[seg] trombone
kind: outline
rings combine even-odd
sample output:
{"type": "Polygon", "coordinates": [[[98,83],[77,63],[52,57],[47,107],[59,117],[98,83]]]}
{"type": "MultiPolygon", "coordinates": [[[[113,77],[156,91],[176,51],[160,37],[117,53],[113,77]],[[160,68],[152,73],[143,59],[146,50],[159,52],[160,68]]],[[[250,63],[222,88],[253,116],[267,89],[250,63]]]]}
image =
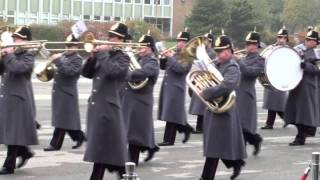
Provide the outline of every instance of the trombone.
{"type": "Polygon", "coordinates": [[[48,46],[53,45],[64,45],[73,44],[80,45],[84,45],[84,43],[82,42],[66,42],[63,41],[59,42],[43,42],[42,47],[43,48],[47,50],[47,51],[54,52],[63,52],[69,50],[82,51],[86,51],[86,49],[76,49],[60,48],[50,48],[46,46],[50,45],[48,46]]]}
{"type": "Polygon", "coordinates": [[[113,42],[109,41],[97,40],[92,32],[87,32],[84,36],[83,38],[84,48],[86,51],[87,52],[92,52],[93,49],[98,45],[108,45],[115,46],[114,49],[118,48],[122,50],[123,50],[127,47],[135,48],[139,48],[144,47],[149,45],[149,43],[137,43],[119,42],[113,42]]]}

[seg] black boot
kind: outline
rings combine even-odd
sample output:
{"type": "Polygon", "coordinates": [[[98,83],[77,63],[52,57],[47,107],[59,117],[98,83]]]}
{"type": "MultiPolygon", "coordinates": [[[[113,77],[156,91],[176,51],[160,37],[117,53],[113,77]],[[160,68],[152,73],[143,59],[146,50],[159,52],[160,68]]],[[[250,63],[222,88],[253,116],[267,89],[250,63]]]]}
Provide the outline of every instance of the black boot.
{"type": "Polygon", "coordinates": [[[80,145],[81,147],[84,141],[85,140],[83,140],[79,140],[81,141],[77,141],[76,145],[72,146],[72,149],[76,149],[80,147],[80,145]]]}
{"type": "Polygon", "coordinates": [[[304,137],[296,136],[295,140],[293,142],[289,143],[289,146],[298,146],[305,145],[305,139],[307,138],[304,137]]]}
{"type": "Polygon", "coordinates": [[[29,151],[30,152],[28,152],[24,155],[20,157],[20,160],[17,165],[17,168],[21,168],[21,167],[25,166],[29,159],[31,159],[34,155],[34,153],[29,151]]]}
{"type": "Polygon", "coordinates": [[[157,146],[153,148],[148,150],[148,156],[143,160],[146,162],[151,160],[156,152],[157,152],[161,149],[157,146]]]}
{"type": "Polygon", "coordinates": [[[13,174],[14,173],[14,169],[9,169],[5,167],[3,167],[0,171],[0,175],[6,175],[13,174]]]}
{"type": "Polygon", "coordinates": [[[50,145],[42,150],[47,151],[58,151],[61,149],[56,148],[51,145],[50,145]]]}
{"type": "Polygon", "coordinates": [[[255,141],[253,155],[256,156],[258,155],[261,150],[261,145],[263,140],[261,136],[258,134],[256,134],[255,137],[256,140],[255,141]]]}
{"type": "Polygon", "coordinates": [[[259,129],[265,130],[269,130],[273,129],[273,126],[270,125],[266,125],[262,127],[259,129]]]}
{"type": "Polygon", "coordinates": [[[41,125],[36,121],[35,122],[36,128],[37,130],[41,129],[41,125]]]}
{"type": "Polygon", "coordinates": [[[158,142],[158,146],[173,146],[174,144],[170,142],[164,142],[166,141],[159,143],[158,142]]]}
{"type": "Polygon", "coordinates": [[[240,162],[236,164],[233,168],[233,173],[230,177],[231,180],[232,180],[238,177],[240,174],[243,166],[245,166],[245,162],[242,160],[240,161],[238,161],[240,162]]]}
{"type": "Polygon", "coordinates": [[[184,140],[183,138],[182,143],[186,143],[189,139],[192,132],[194,132],[194,129],[188,124],[187,124],[182,128],[183,130],[184,136],[184,140]]]}

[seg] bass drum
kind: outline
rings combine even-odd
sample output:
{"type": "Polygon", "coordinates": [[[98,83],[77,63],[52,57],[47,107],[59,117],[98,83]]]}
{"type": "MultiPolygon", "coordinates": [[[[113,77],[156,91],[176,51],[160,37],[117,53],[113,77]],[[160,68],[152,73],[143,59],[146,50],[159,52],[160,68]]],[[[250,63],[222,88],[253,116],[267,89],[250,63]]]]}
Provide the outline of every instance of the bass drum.
{"type": "Polygon", "coordinates": [[[265,68],[264,73],[259,76],[258,78],[261,84],[267,88],[275,89],[282,91],[288,91],[294,89],[298,85],[301,80],[303,75],[303,71],[300,66],[302,60],[298,53],[292,48],[288,46],[282,46],[270,45],[266,49],[262,51],[260,55],[265,58],[265,68]]]}

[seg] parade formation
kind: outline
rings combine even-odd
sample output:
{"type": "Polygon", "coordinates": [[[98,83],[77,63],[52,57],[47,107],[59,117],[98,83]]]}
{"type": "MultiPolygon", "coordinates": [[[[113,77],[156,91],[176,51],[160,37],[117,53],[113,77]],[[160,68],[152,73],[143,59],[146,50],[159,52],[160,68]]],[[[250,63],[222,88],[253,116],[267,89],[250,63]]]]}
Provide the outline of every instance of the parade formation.
{"type": "Polygon", "coordinates": [[[147,152],[145,163],[154,159],[164,146],[177,146],[176,141],[177,132],[183,134],[182,143],[187,144],[193,134],[203,134],[203,155],[205,159],[201,174],[197,179],[204,180],[214,180],[220,159],[226,167],[232,171],[230,179],[241,177],[242,170],[247,164],[245,159],[249,156],[259,156],[264,142],[262,135],[257,132],[258,122],[256,85],[257,79],[264,88],[263,108],[267,110],[267,120],[260,130],[273,130],[277,114],[283,121],[283,126],[294,125],[297,130],[296,136],[287,146],[302,146],[308,143],[308,137],[314,137],[320,124],[319,89],[320,61],[318,45],[320,41],[318,32],[313,29],[306,29],[303,43],[293,47],[288,46],[290,33],[284,26],[275,36],[275,43],[262,48],[261,34],[255,29],[242,38],[246,49],[240,50],[234,48],[232,38],[223,32],[213,35],[211,31],[205,34],[194,37],[186,30],[176,35],[174,48],[158,49],[154,38],[148,33],[139,38],[139,42],[133,42],[126,23],[117,22],[107,32],[108,40],[102,40],[87,32],[86,28],[74,31],[62,43],[66,48],[58,53],[51,49],[47,49],[45,45],[52,43],[45,41],[32,41],[32,32],[28,26],[19,27],[12,33],[8,31],[2,33],[0,49],[1,53],[0,66],[1,83],[0,92],[0,143],[6,146],[7,152],[0,175],[8,175],[13,174],[26,165],[28,161],[37,156],[30,146],[39,144],[37,130],[40,126],[36,118],[36,106],[31,78],[33,72],[42,81],[53,80],[51,101],[53,134],[43,151],[61,151],[66,132],[75,143],[72,149],[77,149],[85,144],[83,161],[92,163],[90,180],[104,180],[105,170],[115,172],[119,179],[129,179],[125,169],[135,168],[125,162],[133,162],[139,170],[139,157],[142,152],[147,152]],[[80,75],[92,81],[91,92],[87,102],[86,128],[81,127],[79,104],[78,82],[80,75]],[[45,51],[50,52],[48,60],[41,68],[35,67],[35,55],[45,51]],[[158,120],[165,122],[164,132],[159,135],[164,139],[160,142],[156,142],[154,122],[158,120]],[[155,103],[154,96],[155,85],[162,70],[164,74],[159,95],[159,105],[155,103]],[[198,116],[195,129],[190,125],[187,113],[198,116]],[[192,99],[188,110],[185,105],[188,94],[192,99]],[[85,50],[89,57],[84,58],[78,54],[85,50]],[[248,151],[248,145],[252,145],[253,152],[248,151]],[[158,110],[155,115],[153,109],[155,105],[158,110]]]}

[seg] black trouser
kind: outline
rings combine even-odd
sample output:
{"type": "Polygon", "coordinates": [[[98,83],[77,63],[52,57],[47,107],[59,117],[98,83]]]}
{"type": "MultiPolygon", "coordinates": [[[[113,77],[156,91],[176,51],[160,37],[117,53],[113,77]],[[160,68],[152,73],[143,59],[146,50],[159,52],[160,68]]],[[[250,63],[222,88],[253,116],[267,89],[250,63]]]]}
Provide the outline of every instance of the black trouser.
{"type": "Polygon", "coordinates": [[[193,128],[187,123],[186,125],[182,125],[170,122],[166,122],[166,124],[164,136],[163,140],[164,142],[168,142],[173,145],[175,142],[176,134],[177,130],[179,133],[186,133],[190,131],[191,132],[193,128]]]}
{"type": "Polygon", "coordinates": [[[245,144],[249,143],[251,145],[256,145],[262,141],[262,138],[258,133],[254,134],[247,131],[243,130],[243,133],[245,144]]]}
{"type": "MultiPolygon", "coordinates": [[[[201,177],[204,179],[202,180],[214,180],[215,175],[217,167],[219,162],[219,158],[206,158],[205,164],[203,170],[201,177]]],[[[229,160],[221,159],[223,163],[224,163],[227,168],[235,167],[236,166],[240,166],[245,162],[242,160],[229,160]]]]}
{"type": "Polygon", "coordinates": [[[143,149],[142,147],[137,145],[131,144],[129,144],[129,148],[128,149],[130,157],[131,162],[133,162],[138,166],[139,161],[139,157],[140,153],[143,149]]]}
{"type": "Polygon", "coordinates": [[[205,116],[201,115],[198,115],[197,118],[196,131],[202,132],[203,128],[203,117],[205,116]]]}
{"type": "Polygon", "coordinates": [[[26,146],[8,145],[7,148],[7,156],[5,161],[3,165],[3,167],[7,167],[5,168],[13,170],[14,169],[15,169],[16,162],[16,158],[20,156],[20,157],[25,158],[30,157],[31,153],[29,148],[26,146]]]}
{"type": "Polygon", "coordinates": [[[60,149],[62,146],[64,139],[65,133],[67,132],[73,141],[84,141],[85,139],[85,135],[83,131],[79,130],[68,130],[59,128],[55,128],[52,139],[51,140],[50,145],[54,147],[56,149],[60,149]]]}
{"type": "Polygon", "coordinates": [[[104,164],[98,163],[94,163],[93,170],[91,175],[90,180],[103,180],[105,169],[109,169],[107,170],[111,172],[116,171],[118,174],[119,178],[123,179],[123,174],[125,174],[125,167],[120,166],[116,166],[104,164]]]}
{"type": "Polygon", "coordinates": [[[278,114],[280,118],[282,118],[283,120],[284,113],[279,111],[268,110],[268,114],[267,118],[266,125],[268,125],[273,127],[276,117],[276,114],[278,114]]]}

